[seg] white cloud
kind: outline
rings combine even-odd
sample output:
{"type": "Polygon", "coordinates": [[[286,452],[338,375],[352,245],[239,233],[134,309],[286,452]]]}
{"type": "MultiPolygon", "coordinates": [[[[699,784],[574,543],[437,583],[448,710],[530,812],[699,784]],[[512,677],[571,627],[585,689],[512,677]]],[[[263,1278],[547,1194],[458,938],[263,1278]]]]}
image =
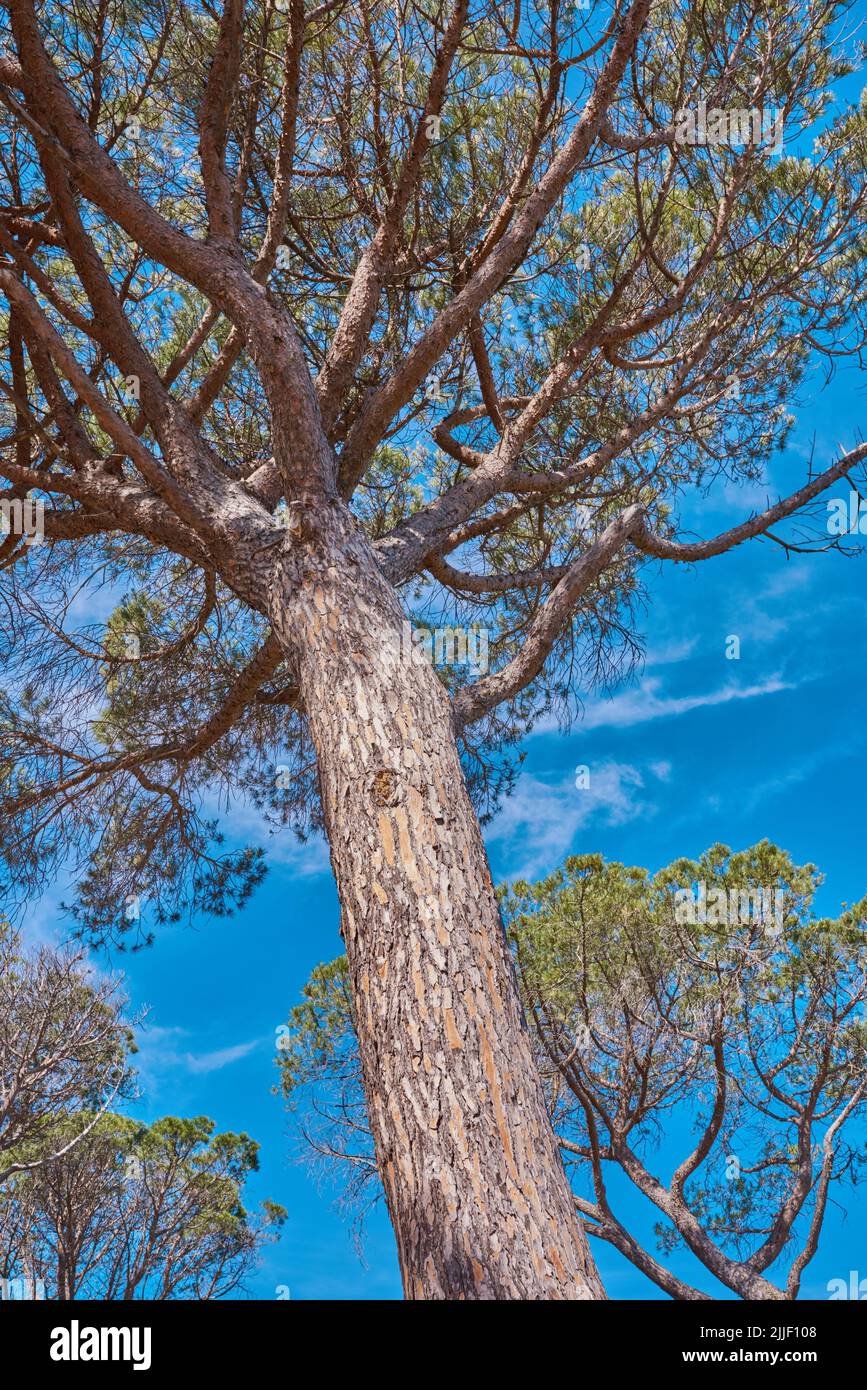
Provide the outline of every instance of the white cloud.
{"type": "Polygon", "coordinates": [[[60,905],[65,895],[57,888],[49,889],[37,899],[28,903],[24,911],[20,924],[22,939],[25,945],[35,950],[41,947],[50,947],[54,949],[64,944],[60,916],[60,905]]]}
{"type": "Polygon", "coordinates": [[[758,594],[742,590],[734,601],[734,615],[729,620],[732,632],[740,637],[770,642],[784,633],[803,624],[809,613],[798,609],[792,601],[793,596],[810,588],[819,573],[817,564],[790,563],[765,579],[758,594]]]}
{"type": "Polygon", "coordinates": [[[659,780],[666,783],[670,781],[672,769],[672,765],[670,761],[662,760],[649,764],[649,771],[659,780]]]}
{"type": "Polygon", "coordinates": [[[692,655],[698,645],[698,637],[663,642],[659,647],[649,649],[646,654],[644,664],[648,668],[662,665],[675,664],[685,660],[692,655]]]}
{"type": "Polygon", "coordinates": [[[762,584],[762,598],[778,598],[787,596],[796,590],[800,590],[810,586],[816,576],[816,564],[804,561],[787,564],[781,568],[769,579],[762,584]]]}
{"type": "Polygon", "coordinates": [[[167,1027],[149,1026],[136,1030],[137,1053],[134,1059],[135,1068],[152,1086],[163,1074],[179,1071],[194,1075],[205,1074],[221,1070],[246,1056],[262,1042],[260,1038],[212,1050],[196,1051],[182,1045],[189,1036],[187,1030],[177,1026],[167,1027]]]}
{"type": "Polygon", "coordinates": [[[215,798],[205,797],[204,813],[219,820],[221,831],[231,840],[237,843],[259,846],[264,850],[267,864],[286,866],[297,878],[331,873],[328,845],[323,835],[315,831],[303,842],[290,828],[273,829],[259,809],[240,795],[227,807],[215,798]]]}
{"type": "Polygon", "coordinates": [[[67,630],[98,624],[106,623],[123,599],[128,590],[128,585],[114,583],[102,584],[89,582],[82,585],[76,592],[66,611],[67,630]]]}
{"type": "Polygon", "coordinates": [[[743,802],[744,811],[751,811],[764,800],[789,792],[795,787],[823,771],[834,762],[848,760],[863,753],[863,740],[857,743],[849,741],[821,747],[811,752],[798,763],[783,770],[776,776],[762,782],[752,788],[743,802]]]}
{"type": "Polygon", "coordinates": [[[265,850],[268,864],[286,866],[295,877],[307,877],[319,875],[331,875],[331,866],[328,845],[323,835],[317,832],[310,835],[307,840],[302,841],[291,831],[287,829],[259,841],[265,850]]]}
{"type": "Polygon", "coordinates": [[[552,785],[532,776],[524,776],[486,832],[487,842],[500,846],[509,857],[508,877],[512,880],[519,878],[533,878],[553,871],[572,847],[576,833],[593,820],[611,826],[625,823],[640,815],[652,814],[656,808],[640,798],[644,782],[640,770],[627,764],[605,763],[590,766],[589,787],[575,787],[575,769],[560,783],[552,785]]]}
{"type": "Polygon", "coordinates": [[[762,682],[742,687],[730,683],[716,690],[694,695],[678,696],[665,696],[660,694],[661,680],[654,678],[645,679],[636,689],[627,690],[611,698],[594,701],[585,708],[582,724],[584,729],[607,727],[626,727],[656,719],[685,714],[697,709],[725,704],[735,700],[750,699],[794,689],[796,685],[775,675],[762,682]]]}
{"type": "Polygon", "coordinates": [[[710,494],[710,507],[721,512],[734,512],[740,520],[746,520],[751,514],[763,512],[776,501],[773,487],[767,479],[752,480],[739,478],[737,481],[728,481],[723,488],[710,494]]]}
{"type": "Polygon", "coordinates": [[[205,1073],[220,1070],[249,1054],[258,1044],[258,1038],[247,1042],[201,1054],[184,1053],[183,1062],[189,1071],[196,1074],[205,1073]]]}
{"type": "Polygon", "coordinates": [[[55,885],[47,889],[38,899],[28,902],[16,926],[20,927],[22,943],[27,951],[36,952],[43,948],[80,955],[82,972],[95,988],[104,985],[114,988],[116,998],[122,1001],[125,997],[124,974],[97,950],[85,945],[74,936],[72,919],[61,910],[61,904],[74,898],[74,879],[67,873],[63,873],[55,885]]]}

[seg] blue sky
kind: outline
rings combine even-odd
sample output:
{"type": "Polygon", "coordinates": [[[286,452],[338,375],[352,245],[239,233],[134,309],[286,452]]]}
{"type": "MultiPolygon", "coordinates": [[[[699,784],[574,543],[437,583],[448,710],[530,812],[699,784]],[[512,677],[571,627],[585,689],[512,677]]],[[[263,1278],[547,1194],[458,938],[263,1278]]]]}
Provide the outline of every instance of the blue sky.
{"type": "MultiPolygon", "coordinates": [[[[863,696],[867,659],[867,559],[828,555],[787,557],[772,543],[754,543],[690,569],[671,565],[647,569],[650,603],[642,624],[647,657],[636,677],[607,698],[591,697],[569,736],[541,728],[531,737],[517,790],[485,833],[495,879],[542,875],[569,853],[593,851],[654,870],[681,854],[695,855],[717,840],[740,849],[766,836],[825,871],[818,907],[829,914],[867,891],[863,807],[867,740],[863,696]],[[590,789],[575,789],[576,765],[591,767],[590,789]],[[726,660],[726,639],[740,637],[740,660],[726,660]]],[[[140,1114],[150,1120],[166,1113],[211,1115],[219,1129],[245,1130],[261,1143],[261,1170],[247,1189],[251,1204],[266,1195],[284,1204],[290,1214],[283,1233],[248,1286],[252,1297],[273,1298],[278,1285],[288,1285],[293,1299],[401,1297],[394,1245],[384,1209],[369,1217],[361,1260],[332,1190],[320,1189],[302,1161],[280,1100],[275,1095],[275,1034],[315,964],[339,954],[338,908],[325,845],[268,836],[255,815],[238,808],[223,822],[233,841],[266,844],[272,869],[245,912],[228,921],[164,932],[151,950],[123,960],[131,1012],[147,1014],[139,1032],[140,1114]]],[[[770,461],[765,482],[750,488],[722,487],[691,504],[686,519],[698,535],[713,535],[803,482],[813,439],[819,468],[855,442],[865,422],[865,386],[851,366],[798,408],[796,433],[784,456],[770,461]]],[[[843,1198],[849,1215],[832,1206],[802,1296],[825,1297],[827,1282],[857,1269],[867,1277],[867,1198],[857,1191],[843,1198]]],[[[661,1293],[605,1244],[594,1249],[610,1297],[662,1297],[661,1293]]],[[[653,1211],[616,1180],[611,1191],[620,1218],[652,1246],[653,1211]]],[[[30,911],[31,936],[66,936],[57,892],[30,911]]],[[[687,1254],[673,1258],[675,1271],[724,1297],[687,1254]]],[[[828,495],[848,495],[845,482],[828,495]]]]}

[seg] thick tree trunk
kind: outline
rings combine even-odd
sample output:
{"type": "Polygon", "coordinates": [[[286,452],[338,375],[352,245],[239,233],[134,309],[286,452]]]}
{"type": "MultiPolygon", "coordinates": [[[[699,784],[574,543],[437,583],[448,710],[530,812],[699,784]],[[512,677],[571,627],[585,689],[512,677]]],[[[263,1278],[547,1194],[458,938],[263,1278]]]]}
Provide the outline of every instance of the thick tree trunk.
{"type": "Polygon", "coordinates": [[[462,775],[446,692],[425,660],[401,650],[402,612],[344,505],[334,502],[317,515],[305,509],[271,595],[274,629],[300,656],[299,678],[318,759],[321,793],[341,905],[368,1105],[379,1167],[396,1236],[407,1298],[591,1299],[604,1297],[574,1206],[532,1057],[481,835],[462,775]]]}

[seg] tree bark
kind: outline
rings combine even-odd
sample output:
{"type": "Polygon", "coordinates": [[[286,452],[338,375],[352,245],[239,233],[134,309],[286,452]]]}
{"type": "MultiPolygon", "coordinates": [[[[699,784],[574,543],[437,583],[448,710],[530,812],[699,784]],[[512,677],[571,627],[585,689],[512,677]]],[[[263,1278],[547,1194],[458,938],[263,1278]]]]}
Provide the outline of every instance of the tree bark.
{"type": "Polygon", "coordinates": [[[293,540],[278,566],[270,601],[273,629],[300,660],[298,675],[318,760],[322,802],[341,906],[369,1115],[407,1299],[589,1299],[605,1297],[573,1202],[532,1055],[481,835],[462,774],[448,695],[425,658],[401,642],[404,618],[395,594],[378,569],[370,544],[340,501],[301,509],[293,540]]]}

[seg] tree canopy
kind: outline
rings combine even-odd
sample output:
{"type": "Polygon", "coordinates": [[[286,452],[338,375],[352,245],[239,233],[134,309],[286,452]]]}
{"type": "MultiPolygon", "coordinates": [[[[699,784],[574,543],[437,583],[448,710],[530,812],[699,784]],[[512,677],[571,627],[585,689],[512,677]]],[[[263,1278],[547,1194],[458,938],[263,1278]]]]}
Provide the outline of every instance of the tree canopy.
{"type": "MultiPolygon", "coordinates": [[[[248,1212],[241,1201],[246,1178],[258,1168],[257,1144],[244,1134],[214,1133],[214,1123],[203,1116],[192,1119],[166,1117],[149,1125],[117,1114],[106,1114],[62,1155],[17,1178],[0,1192],[0,1277],[28,1282],[50,1299],[211,1299],[224,1297],[244,1285],[262,1250],[287,1215],[283,1208],[267,1201],[258,1216],[248,1212]]],[[[39,1146],[30,1145],[27,1153],[39,1152],[39,1146]]]]}
{"type": "Polygon", "coordinates": [[[636,614],[647,560],[702,561],[756,535],[807,548],[848,544],[821,526],[822,491],[863,462],[864,445],[792,482],[791,493],[717,538],[687,539],[677,520],[689,488],[753,481],[788,437],[796,392],[819,364],[860,352],[864,317],[864,112],[830,109],[827,89],[858,60],[843,4],[687,4],[468,6],[279,3],[15,3],[2,31],[11,51],[2,59],[0,273],[10,374],[2,380],[4,498],[41,502],[43,545],[14,528],[2,546],[4,684],[0,720],[4,892],[11,901],[37,889],[61,862],[78,866],[77,921],[96,940],[144,941],[161,921],[239,906],[264,873],[261,851],[224,848],[217,813],[229,794],[252,798],[272,821],[304,832],[321,823],[314,758],[295,659],[268,631],[267,564],[309,514],[317,434],[303,432],[314,409],[338,462],[338,486],[413,622],[481,624],[490,638],[490,670],[447,670],[470,787],[483,811],[510,785],[509,746],[543,709],[569,719],[592,686],[610,679],[641,651],[636,614]],[[782,121],[782,151],[766,126],[744,142],[682,143],[677,113],[707,106],[760,111],[782,121]],[[100,585],[116,605],[106,622],[96,616],[100,585]]]}

